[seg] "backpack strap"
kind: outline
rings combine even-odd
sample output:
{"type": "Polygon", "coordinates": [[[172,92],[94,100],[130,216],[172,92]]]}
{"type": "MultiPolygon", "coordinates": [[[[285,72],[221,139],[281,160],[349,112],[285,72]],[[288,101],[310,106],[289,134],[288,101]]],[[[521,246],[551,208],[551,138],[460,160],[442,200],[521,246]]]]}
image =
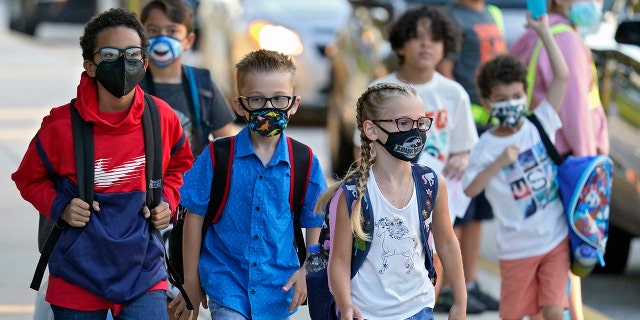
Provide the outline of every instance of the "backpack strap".
{"type": "MultiPolygon", "coordinates": [[[[351,272],[350,278],[353,278],[364,262],[370,248],[371,242],[359,238],[354,235],[352,249],[351,272]]],[[[349,215],[351,217],[353,205],[358,197],[356,186],[360,176],[355,174],[351,179],[342,184],[349,215]]],[[[365,189],[365,194],[361,201],[361,208],[363,215],[362,226],[365,233],[369,235],[370,239],[373,237],[373,230],[371,222],[373,218],[373,213],[369,204],[368,193],[365,189]]]]}
{"type": "Polygon", "coordinates": [[[527,115],[527,119],[533,123],[536,128],[548,154],[555,164],[558,166],[562,165],[563,160],[561,156],[550,139],[536,115],[533,113],[527,115]]]}
{"type": "Polygon", "coordinates": [[[294,244],[301,267],[306,259],[306,249],[305,240],[302,233],[301,221],[301,213],[308,186],[313,158],[311,148],[304,144],[294,139],[287,137],[287,142],[289,154],[289,159],[291,174],[289,201],[290,207],[294,215],[293,219],[294,225],[294,244]]]}
{"type": "MultiPolygon", "coordinates": [[[[91,205],[93,201],[94,193],[94,168],[93,163],[94,155],[93,132],[93,124],[82,119],[78,111],[75,107],[75,98],[70,103],[71,120],[74,143],[74,149],[76,165],[76,173],[79,198],[91,205]]],[[[38,291],[40,287],[50,256],[62,232],[61,228],[54,226],[44,245],[30,285],[31,289],[38,291]]]]}
{"type": "MultiPolygon", "coordinates": [[[[150,210],[161,204],[163,185],[162,181],[163,171],[163,152],[160,116],[158,108],[153,97],[146,92],[144,96],[145,104],[142,119],[145,149],[145,161],[146,193],[146,205],[150,210]]],[[[193,310],[193,305],[182,286],[183,280],[178,272],[173,267],[164,248],[164,240],[160,232],[150,224],[150,228],[153,235],[159,240],[163,247],[169,282],[177,288],[181,293],[185,301],[188,310],[193,310]]]]}
{"type": "Polygon", "coordinates": [[[145,104],[144,111],[142,117],[146,160],[145,165],[147,196],[147,207],[154,208],[161,203],[162,195],[162,178],[163,160],[161,128],[159,111],[153,97],[147,93],[144,94],[145,104]]]}
{"type": "Polygon", "coordinates": [[[438,181],[436,173],[429,167],[416,164],[412,164],[412,172],[416,190],[418,190],[417,195],[422,238],[426,253],[425,258],[425,267],[428,272],[431,283],[435,286],[437,280],[437,276],[433,262],[432,233],[433,216],[436,203],[438,187],[438,181]]]}
{"type": "Polygon", "coordinates": [[[210,143],[210,148],[213,170],[214,174],[210,194],[210,199],[203,225],[203,239],[209,224],[218,222],[226,203],[230,189],[234,151],[235,136],[231,136],[217,139],[210,143]]]}
{"type": "Polygon", "coordinates": [[[183,84],[188,85],[188,89],[192,110],[193,116],[195,120],[196,131],[200,137],[204,135],[203,128],[202,114],[201,110],[199,93],[193,67],[187,65],[183,65],[183,84]]]}

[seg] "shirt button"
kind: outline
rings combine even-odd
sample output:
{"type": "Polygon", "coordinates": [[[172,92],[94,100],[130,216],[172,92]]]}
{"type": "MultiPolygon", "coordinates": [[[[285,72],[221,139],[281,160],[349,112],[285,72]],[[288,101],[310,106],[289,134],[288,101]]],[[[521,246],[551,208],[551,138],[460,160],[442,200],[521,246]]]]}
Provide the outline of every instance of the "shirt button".
{"type": "Polygon", "coordinates": [[[256,211],[260,211],[260,206],[256,206],[255,209],[256,211]]]}
{"type": "Polygon", "coordinates": [[[256,267],[257,265],[256,261],[255,263],[254,261],[252,264],[253,267],[256,267]]]}
{"type": "Polygon", "coordinates": [[[256,290],[251,290],[251,294],[255,294],[256,292],[256,290]]]}
{"type": "Polygon", "coordinates": [[[254,240],[258,240],[259,238],[259,236],[258,235],[254,235],[253,239],[254,237],[254,240]]]}
{"type": "Polygon", "coordinates": [[[261,174],[259,177],[259,180],[262,180],[263,178],[263,177],[261,174]]]}

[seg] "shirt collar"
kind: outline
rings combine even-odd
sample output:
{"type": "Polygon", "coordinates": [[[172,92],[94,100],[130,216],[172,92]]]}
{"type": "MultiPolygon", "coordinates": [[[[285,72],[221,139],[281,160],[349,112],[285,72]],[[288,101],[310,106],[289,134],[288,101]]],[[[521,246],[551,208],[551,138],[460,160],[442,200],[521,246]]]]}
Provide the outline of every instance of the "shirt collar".
{"type": "MultiPolygon", "coordinates": [[[[257,156],[253,147],[251,143],[250,136],[249,126],[245,126],[237,135],[236,157],[246,157],[252,155],[257,156]]],[[[272,158],[267,166],[274,165],[282,161],[289,164],[289,154],[288,145],[286,141],[286,137],[284,131],[280,135],[276,149],[272,158]]]]}

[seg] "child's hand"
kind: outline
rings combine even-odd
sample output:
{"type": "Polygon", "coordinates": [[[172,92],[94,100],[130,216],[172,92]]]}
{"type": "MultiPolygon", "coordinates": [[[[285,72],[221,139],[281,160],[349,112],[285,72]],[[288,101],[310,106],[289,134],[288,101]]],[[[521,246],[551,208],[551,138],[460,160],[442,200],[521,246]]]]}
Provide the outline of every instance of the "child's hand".
{"type": "Polygon", "coordinates": [[[168,312],[173,313],[170,318],[181,320],[197,319],[199,312],[199,303],[206,309],[208,308],[207,297],[198,282],[186,281],[183,286],[193,305],[194,309],[193,311],[187,309],[186,303],[181,293],[168,304],[168,312]]]}
{"type": "Polygon", "coordinates": [[[450,156],[446,162],[445,166],[443,170],[443,175],[448,179],[460,180],[463,176],[466,169],[468,165],[468,161],[469,153],[467,152],[461,152],[463,153],[458,153],[450,155],[450,156]]]}
{"type": "Polygon", "coordinates": [[[282,291],[289,291],[293,286],[294,292],[292,301],[289,307],[288,311],[291,312],[296,308],[304,303],[307,297],[306,276],[306,270],[303,268],[301,268],[292,275],[287,283],[283,286],[282,291]]]}
{"type": "Polygon", "coordinates": [[[365,320],[365,319],[358,307],[352,304],[350,304],[348,308],[342,312],[341,310],[340,315],[340,319],[343,320],[351,320],[356,319],[361,320],[365,320]]]}
{"type": "MultiPolygon", "coordinates": [[[[91,213],[88,203],[79,198],[74,198],[65,208],[60,216],[60,218],[72,227],[83,227],[87,224],[90,219],[91,213]]],[[[98,202],[93,201],[92,205],[92,209],[96,212],[100,210],[98,202]]]]}
{"type": "Polygon", "coordinates": [[[517,161],[519,153],[519,147],[516,145],[511,145],[507,147],[506,147],[502,153],[497,160],[501,166],[499,167],[503,167],[511,164],[517,161]]]}
{"type": "Polygon", "coordinates": [[[448,320],[462,320],[466,319],[466,306],[464,305],[458,305],[454,304],[451,308],[449,312],[448,320]]]}
{"type": "Polygon", "coordinates": [[[145,218],[150,218],[150,222],[154,227],[154,228],[158,230],[162,230],[168,227],[170,222],[171,217],[171,213],[169,205],[165,202],[161,202],[158,206],[150,210],[145,206],[143,209],[143,214],[145,218]]]}
{"type": "Polygon", "coordinates": [[[527,20],[526,27],[530,27],[536,31],[536,33],[540,34],[543,32],[549,32],[548,14],[544,14],[535,19],[533,19],[530,12],[528,12],[527,15],[527,20]]]}

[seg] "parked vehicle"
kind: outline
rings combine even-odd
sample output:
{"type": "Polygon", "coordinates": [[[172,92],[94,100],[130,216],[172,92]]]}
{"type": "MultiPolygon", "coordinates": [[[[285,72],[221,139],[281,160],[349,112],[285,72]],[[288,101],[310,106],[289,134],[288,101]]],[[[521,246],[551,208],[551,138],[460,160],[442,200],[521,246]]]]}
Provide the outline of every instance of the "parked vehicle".
{"type": "Polygon", "coordinates": [[[9,0],[9,26],[12,30],[25,33],[31,35],[35,35],[38,26],[43,22],[72,23],[85,24],[93,15],[110,7],[115,7],[125,5],[126,0],[9,0]]]}
{"type": "Polygon", "coordinates": [[[248,52],[260,48],[274,50],[292,55],[297,67],[295,93],[301,97],[302,107],[293,119],[299,121],[303,117],[309,121],[324,124],[325,115],[331,78],[330,63],[325,52],[328,44],[335,42],[337,31],[345,24],[350,12],[350,8],[346,0],[279,0],[275,1],[253,0],[201,0],[199,10],[201,33],[200,45],[202,66],[211,70],[214,78],[228,98],[235,96],[235,64],[248,52]]]}

